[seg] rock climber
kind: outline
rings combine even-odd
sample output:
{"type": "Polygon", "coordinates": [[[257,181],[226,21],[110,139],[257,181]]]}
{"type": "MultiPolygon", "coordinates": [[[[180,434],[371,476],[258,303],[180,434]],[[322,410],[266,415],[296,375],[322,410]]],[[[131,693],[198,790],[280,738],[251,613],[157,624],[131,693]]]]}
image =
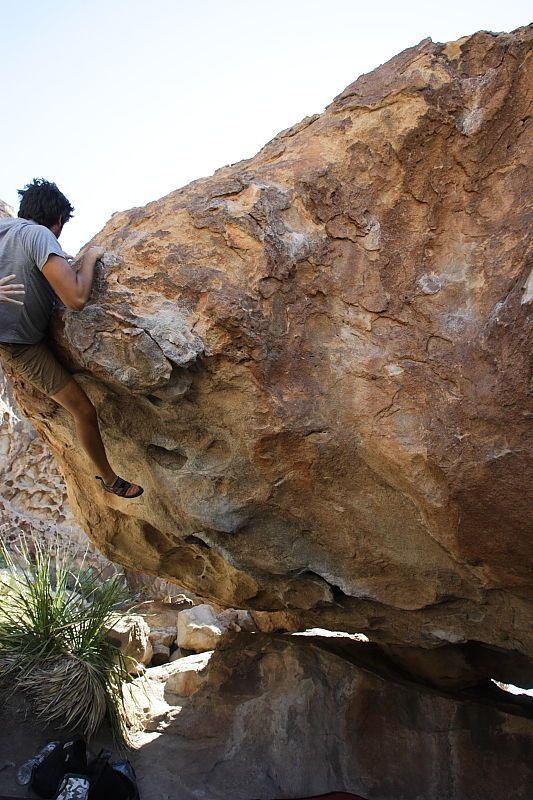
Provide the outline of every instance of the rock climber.
{"type": "Polygon", "coordinates": [[[36,179],[18,192],[21,200],[18,218],[0,218],[0,359],[11,372],[29,382],[72,414],[80,443],[100,474],[97,478],[105,490],[130,500],[144,493],[142,488],[118,476],[109,463],[101,436],[96,411],[91,401],[69,371],[59,362],[45,338],[53,307],[57,298],[68,308],[75,311],[83,309],[90,296],[96,262],[103,256],[104,248],[97,246],[88,247],[80,261],[72,265],[57,241],[74,208],[54,183],[41,179],[36,179]]]}

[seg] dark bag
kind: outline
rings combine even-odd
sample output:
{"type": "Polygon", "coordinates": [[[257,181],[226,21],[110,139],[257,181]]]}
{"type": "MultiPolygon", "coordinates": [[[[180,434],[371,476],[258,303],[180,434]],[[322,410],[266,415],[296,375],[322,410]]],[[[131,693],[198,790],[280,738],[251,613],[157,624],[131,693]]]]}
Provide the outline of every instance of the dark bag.
{"type": "Polygon", "coordinates": [[[75,738],[65,742],[57,744],[51,752],[45,757],[43,761],[34,768],[31,779],[30,785],[33,791],[40,797],[49,800],[56,797],[60,786],[66,773],[87,774],[87,764],[86,743],[82,737],[75,738]]]}
{"type": "Polygon", "coordinates": [[[52,750],[46,756],[33,770],[30,784],[32,789],[38,796],[47,800],[112,800],[140,800],[134,769],[130,762],[125,760],[110,763],[111,751],[104,750],[88,765],[87,760],[86,743],[81,736],[63,743],[56,743],[52,750]]]}
{"type": "Polygon", "coordinates": [[[129,761],[125,760],[110,763],[111,752],[102,750],[95,760],[90,764],[88,770],[90,785],[88,800],[135,800],[139,800],[139,796],[134,768],[129,761]]]}

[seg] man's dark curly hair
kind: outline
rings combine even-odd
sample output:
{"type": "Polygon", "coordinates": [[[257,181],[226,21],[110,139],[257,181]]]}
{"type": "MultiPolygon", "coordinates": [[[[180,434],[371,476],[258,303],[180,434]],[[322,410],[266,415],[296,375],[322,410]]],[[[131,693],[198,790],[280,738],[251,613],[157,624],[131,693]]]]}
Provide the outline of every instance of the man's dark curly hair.
{"type": "Polygon", "coordinates": [[[48,228],[59,222],[65,223],[73,216],[74,208],[54,183],[41,178],[37,178],[17,192],[21,199],[18,217],[31,220],[48,228]]]}

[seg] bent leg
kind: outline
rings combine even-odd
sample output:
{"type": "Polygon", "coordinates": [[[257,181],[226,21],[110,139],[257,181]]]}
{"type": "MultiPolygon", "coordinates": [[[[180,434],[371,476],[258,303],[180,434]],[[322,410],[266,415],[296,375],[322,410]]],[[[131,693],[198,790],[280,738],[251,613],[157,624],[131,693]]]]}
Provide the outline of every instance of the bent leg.
{"type": "MultiPolygon", "coordinates": [[[[118,478],[109,463],[101,436],[96,411],[92,403],[75,379],[71,378],[64,387],[51,397],[73,416],[76,427],[77,435],[83,448],[99,472],[105,482],[109,487],[118,478]]],[[[136,493],[139,487],[133,483],[124,496],[129,497],[136,493]]]]}
{"type": "Polygon", "coordinates": [[[83,448],[107,483],[111,483],[117,478],[108,461],[100,433],[96,411],[90,400],[74,378],[71,378],[64,387],[51,397],[73,416],[78,437],[83,448]]]}
{"type": "MultiPolygon", "coordinates": [[[[68,371],[59,361],[46,342],[42,340],[33,344],[0,344],[0,355],[8,373],[26,380],[66,409],[74,418],[78,437],[85,451],[101,474],[104,482],[109,488],[118,477],[109,464],[101,437],[96,412],[90,400],[68,371]]],[[[140,487],[131,484],[126,491],[114,492],[128,498],[138,496],[140,487]]]]}

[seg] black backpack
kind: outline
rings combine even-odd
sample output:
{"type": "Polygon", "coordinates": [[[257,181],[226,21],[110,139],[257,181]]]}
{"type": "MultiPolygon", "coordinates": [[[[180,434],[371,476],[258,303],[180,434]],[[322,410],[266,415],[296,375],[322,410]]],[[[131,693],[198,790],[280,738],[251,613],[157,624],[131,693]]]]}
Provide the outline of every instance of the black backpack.
{"type": "Polygon", "coordinates": [[[135,772],[130,762],[126,760],[110,762],[111,752],[103,749],[98,756],[91,763],[88,768],[90,786],[88,800],[128,800],[140,800],[135,772]]]}
{"type": "Polygon", "coordinates": [[[76,737],[71,740],[57,744],[41,763],[37,764],[33,770],[30,783],[32,790],[40,797],[49,800],[56,797],[65,774],[71,773],[87,775],[87,757],[85,740],[81,737],[76,737]]]}
{"type": "Polygon", "coordinates": [[[88,765],[85,739],[81,737],[76,738],[63,743],[57,743],[50,753],[33,770],[30,784],[33,791],[40,797],[49,800],[65,794],[65,780],[87,777],[88,781],[88,792],[84,792],[80,797],[94,800],[139,800],[139,796],[134,769],[130,762],[125,760],[110,763],[111,752],[104,750],[88,765]]]}

